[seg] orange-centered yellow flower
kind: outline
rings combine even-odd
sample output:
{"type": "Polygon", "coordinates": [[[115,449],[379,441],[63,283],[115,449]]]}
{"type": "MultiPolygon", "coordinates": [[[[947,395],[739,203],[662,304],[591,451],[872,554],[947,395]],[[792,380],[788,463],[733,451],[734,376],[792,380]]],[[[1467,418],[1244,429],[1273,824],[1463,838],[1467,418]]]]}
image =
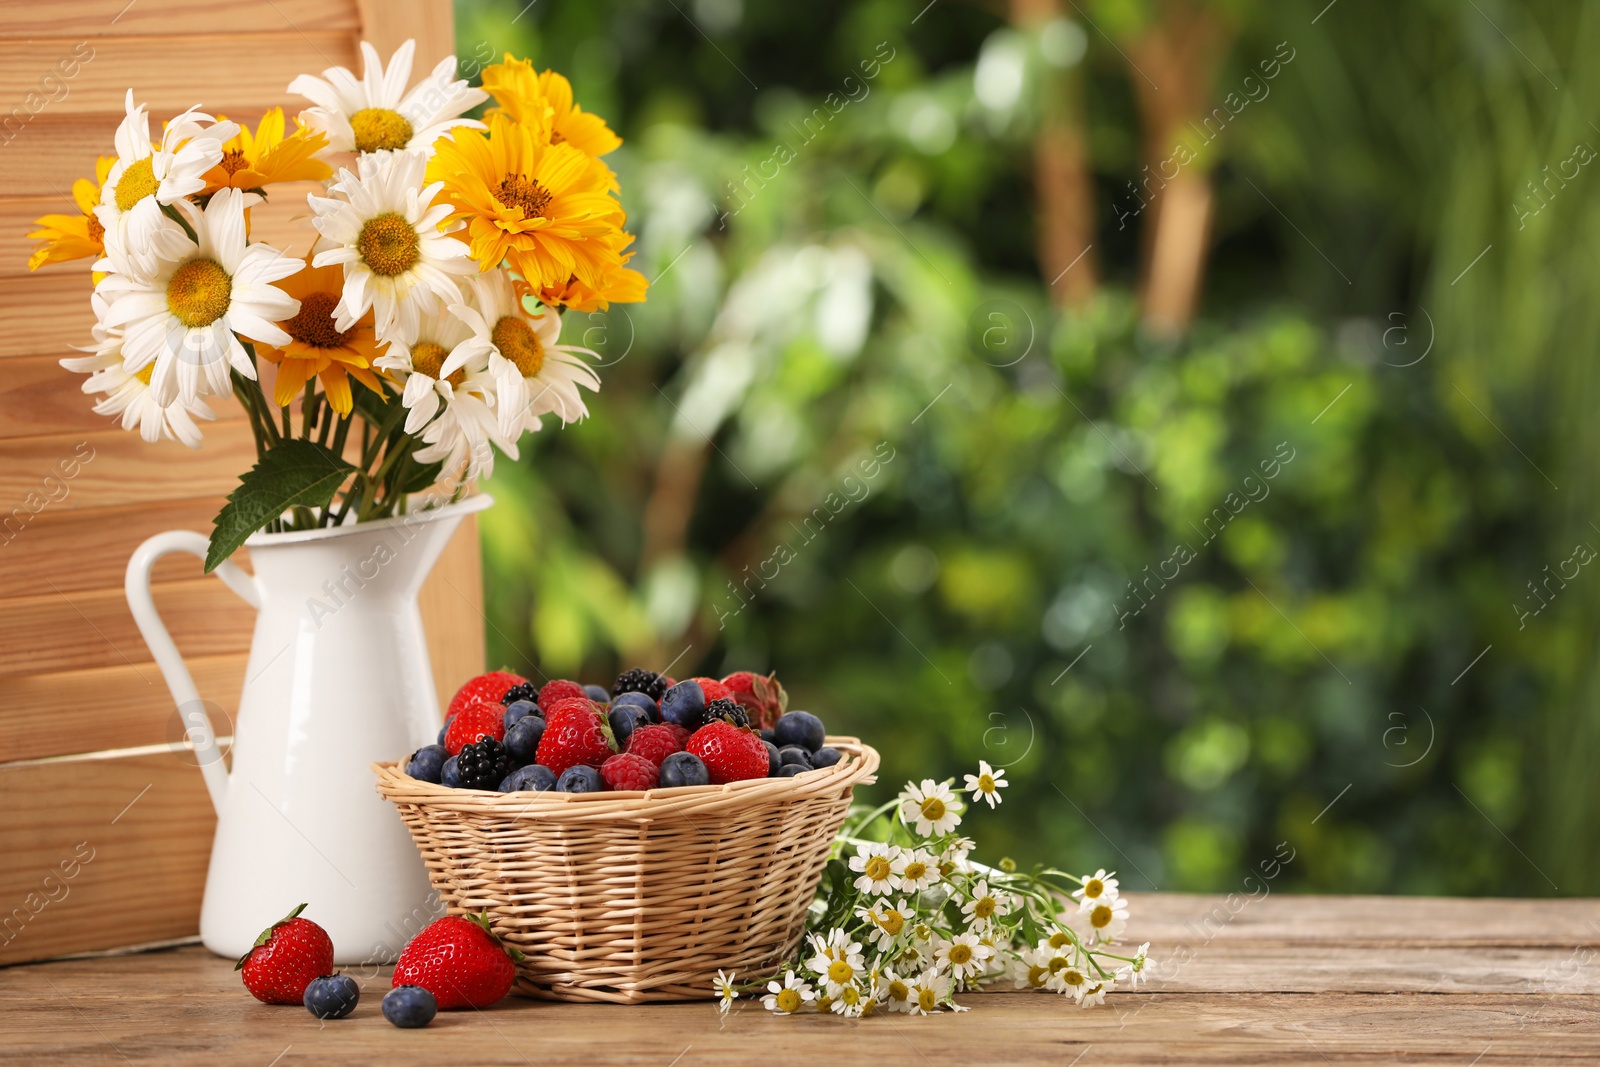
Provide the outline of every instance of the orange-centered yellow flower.
{"type": "Polygon", "coordinates": [[[444,182],[443,197],[453,208],[451,220],[465,223],[464,237],[482,272],[507,262],[536,289],[567,285],[572,277],[596,292],[606,289],[621,264],[620,248],[627,243],[621,228],[626,218],[619,203],[609,195],[611,174],[602,163],[567,143],[551,144],[540,139],[537,130],[497,114],[489,119],[488,133],[458,127],[435,143],[435,157],[428,163],[427,182],[444,182]]]}
{"type": "Polygon", "coordinates": [[[321,182],[332,174],[329,164],[313,157],[328,144],[324,133],[297,124],[296,131],[285,138],[285,121],[282,109],[276,106],[265,114],[253,135],[247,126],[241,125],[239,133],[223,143],[224,154],[220,162],[205,174],[205,194],[227,187],[250,190],[273,183],[308,180],[321,182]]]}
{"type": "Polygon", "coordinates": [[[553,71],[536,72],[529,61],[516,59],[507,52],[503,63],[484,67],[481,86],[493,96],[498,106],[487,110],[486,115],[502,114],[514,121],[548,131],[547,139],[555,144],[568,143],[590,156],[599,157],[619,147],[622,141],[599,116],[585,112],[575,103],[571,83],[562,75],[553,71]]]}
{"type": "Polygon", "coordinates": [[[102,186],[111,168],[117,160],[117,156],[100,156],[97,161],[94,180],[80,178],[74,182],[72,190],[73,199],[82,214],[76,215],[51,214],[40,217],[34,224],[41,228],[27,235],[42,242],[30,256],[28,265],[31,272],[46,264],[82,258],[97,258],[102,257],[104,228],[92,210],[100,201],[102,186]]]}
{"type": "Polygon", "coordinates": [[[342,417],[350,414],[354,400],[348,379],[351,375],[380,396],[385,395],[379,379],[369,368],[377,356],[378,344],[375,340],[371,310],[348,330],[338,330],[333,313],[340,300],[344,284],[342,267],[335,265],[318,268],[310,266],[309,257],[306,268],[279,283],[281,290],[301,301],[297,314],[277,324],[291,338],[287,345],[279,347],[257,342],[256,353],[278,366],[273,400],[280,407],[288,404],[303,391],[307,382],[314,377],[319,379],[328,402],[342,417]]]}

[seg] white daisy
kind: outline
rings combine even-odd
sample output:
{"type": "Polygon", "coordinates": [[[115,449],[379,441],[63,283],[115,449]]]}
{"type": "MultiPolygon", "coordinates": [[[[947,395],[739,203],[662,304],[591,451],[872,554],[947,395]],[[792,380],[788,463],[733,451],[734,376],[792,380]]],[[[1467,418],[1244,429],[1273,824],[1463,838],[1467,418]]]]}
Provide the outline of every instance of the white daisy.
{"type": "Polygon", "coordinates": [[[938,867],[940,875],[946,877],[954,873],[966,873],[970,871],[968,856],[975,847],[975,842],[966,837],[957,837],[948,842],[938,858],[938,867]]]}
{"type": "Polygon", "coordinates": [[[531,316],[524,307],[519,291],[506,270],[494,270],[478,276],[471,285],[471,302],[452,305],[451,310],[469,324],[475,337],[456,353],[455,359],[476,359],[485,354],[497,387],[497,401],[502,435],[513,440],[527,429],[537,429],[541,415],[555,414],[564,424],[580,420],[588,415],[579,387],[598,392],[600,381],[583,357],[598,358],[594,352],[578,347],[557,344],[561,329],[560,315],[552,308],[531,316]]]}
{"type": "Polygon", "coordinates": [[[829,1009],[834,1013],[846,1017],[859,1017],[865,1012],[870,998],[864,995],[859,985],[852,983],[836,987],[829,986],[829,1009]]]}
{"type": "Polygon", "coordinates": [[[404,430],[413,435],[431,422],[441,409],[449,406],[460,389],[481,391],[484,400],[492,406],[493,380],[489,377],[487,358],[462,361],[447,374],[443,367],[461,344],[471,339],[471,329],[458,317],[446,309],[423,318],[414,339],[392,341],[373,365],[402,387],[402,404],[408,410],[404,430]]]}
{"type": "Polygon", "coordinates": [[[978,775],[968,774],[964,776],[966,789],[971,792],[974,798],[986,801],[992,809],[1000,802],[999,790],[1007,786],[1004,769],[994,771],[986,761],[980,761],[978,775]]]}
{"type": "Polygon", "coordinates": [[[1084,879],[1081,888],[1073,891],[1071,895],[1080,902],[1080,910],[1089,912],[1096,904],[1117,900],[1118,894],[1119,881],[1114,877],[1114,872],[1109,873],[1103,869],[1099,869],[1096,874],[1084,879]]]}
{"type": "Polygon", "coordinates": [[[782,983],[775,979],[769,981],[767,986],[768,994],[762,998],[763,1007],[774,1014],[783,1015],[793,1014],[814,1003],[817,995],[813,987],[802,978],[797,977],[793,970],[788,970],[782,983]]]}
{"type": "Polygon", "coordinates": [[[303,261],[262,244],[246,244],[244,208],[260,197],[226,188],[214,195],[203,211],[185,200],[178,203],[199,239],[191,240],[176,223],[162,215],[160,225],[177,233],[173,245],[182,249],[176,257],[163,258],[151,275],[110,273],[97,288],[108,300],[102,321],[107,328],[123,328],[125,369],[135,375],[154,364],[149,380],[156,402],[164,406],[179,398],[191,405],[201,396],[231,393],[229,366],[251,380],[256,377],[254,362],[236,335],[276,345],[287,345],[291,338],[276,324],[297,314],[299,302],[271,284],[303,268],[303,261]]]}
{"type": "Polygon", "coordinates": [[[887,900],[879,901],[869,908],[859,906],[856,910],[857,917],[872,924],[871,940],[879,951],[887,951],[898,937],[906,930],[907,923],[913,914],[913,910],[904,899],[899,899],[891,906],[887,900]]]}
{"type": "Polygon", "coordinates": [[[1127,921],[1127,901],[1120,899],[1115,899],[1094,904],[1087,912],[1089,925],[1094,931],[1097,942],[1110,942],[1119,937],[1125,928],[1127,921]]]}
{"type": "Polygon", "coordinates": [[[950,989],[949,977],[935,968],[930,968],[921,972],[912,984],[911,993],[912,1002],[908,1010],[911,1015],[929,1015],[938,1011],[942,1003],[949,997],[950,989]]]}
{"type": "Polygon", "coordinates": [[[345,283],[334,321],[339,330],[350,328],[371,307],[374,311],[375,335],[380,342],[415,338],[423,318],[462,298],[458,283],[451,277],[478,271],[465,243],[439,232],[439,225],[451,213],[448,204],[432,204],[443,183],[422,186],[427,157],[421,152],[389,152],[359,157],[356,175],[343,168],[329,189],[336,197],[307,196],[314,215],[311,222],[323,237],[312,265],[343,264],[345,283]]]}
{"type": "Polygon", "coordinates": [[[994,953],[993,947],[984,943],[974,933],[966,932],[949,939],[940,938],[936,943],[934,957],[938,965],[948,970],[954,978],[963,979],[983,972],[994,953]]]}
{"type": "Polygon", "coordinates": [[[1091,984],[1091,979],[1084,969],[1063,955],[1057,954],[1051,956],[1047,964],[1051,975],[1046,982],[1046,988],[1070,996],[1076,1001],[1080,1001],[1091,984]]]}
{"type": "Polygon", "coordinates": [[[849,859],[849,869],[860,874],[852,883],[859,892],[885,896],[900,887],[900,878],[893,872],[892,847],[881,843],[863,843],[858,846],[857,855],[849,859]]]}
{"type": "Polygon", "coordinates": [[[931,779],[924,779],[919,786],[909,782],[900,795],[900,817],[903,823],[914,824],[916,833],[924,837],[951,832],[960,822],[959,808],[956,797],[947,782],[935,782],[931,779]]]}
{"type": "Polygon", "coordinates": [[[729,974],[719,969],[712,987],[718,996],[720,1012],[725,1015],[739,994],[734,985],[735,974],[729,974]]]}
{"type": "Polygon", "coordinates": [[[1101,981],[1089,985],[1078,1000],[1079,1007],[1084,1009],[1103,1004],[1107,993],[1110,992],[1115,982],[1115,978],[1107,978],[1101,981]]]}
{"type": "Polygon", "coordinates": [[[834,928],[826,940],[812,934],[812,941],[815,953],[806,965],[824,980],[824,986],[830,997],[836,996],[836,989],[848,983],[856,980],[865,967],[861,944],[851,940],[842,928],[834,928]]]}
{"type": "Polygon", "coordinates": [[[1141,945],[1130,964],[1120,969],[1117,973],[1118,980],[1127,982],[1130,989],[1136,989],[1141,981],[1148,981],[1147,971],[1150,965],[1148,956],[1149,942],[1141,945]]]}
{"type": "Polygon", "coordinates": [[[1013,903],[1011,895],[998,891],[991,891],[986,880],[981,880],[969,891],[969,899],[962,904],[961,911],[969,923],[969,927],[975,930],[987,930],[994,920],[1009,914],[1013,903]]]}
{"type": "Polygon", "coordinates": [[[900,977],[891,969],[887,969],[878,976],[878,986],[879,998],[887,1009],[894,1012],[910,1012],[914,1002],[913,988],[911,983],[900,977]]]}
{"type": "Polygon", "coordinates": [[[1054,955],[1053,951],[1045,947],[1020,950],[1011,965],[1010,972],[1015,989],[1041,989],[1046,987],[1052,974],[1049,966],[1050,960],[1054,955]]]}
{"type": "Polygon", "coordinates": [[[900,888],[907,893],[920,893],[939,881],[938,860],[931,852],[920,848],[897,848],[894,854],[893,865],[894,872],[900,881],[900,888]]]}
{"type": "Polygon", "coordinates": [[[159,146],[151,141],[144,105],[135,105],[131,88],[125,97],[125,115],[113,138],[118,157],[101,188],[101,204],[95,208],[95,217],[104,229],[104,247],[113,266],[95,268],[130,273],[151,274],[162,260],[175,258],[183,252],[176,239],[183,236],[181,228],[158,226],[161,221],[171,222],[161,213],[161,206],[174,204],[205,188],[205,173],[222,160],[222,142],[238,134],[237,123],[215,120],[193,107],[166,124],[159,146]]]}
{"type": "Polygon", "coordinates": [[[456,56],[443,58],[429,76],[406,93],[411,74],[415,42],[407,39],[392,56],[386,70],[373,45],[361,41],[364,70],[360,80],[349,69],[335,66],[324,71],[322,77],[299,75],[286,89],[314,103],[298,116],[307,126],[325,132],[329,141],[324,153],[419,149],[431,155],[434,142],[451,127],[464,125],[483,130],[483,124],[460,116],[488,98],[488,94],[457,78],[456,56]]]}

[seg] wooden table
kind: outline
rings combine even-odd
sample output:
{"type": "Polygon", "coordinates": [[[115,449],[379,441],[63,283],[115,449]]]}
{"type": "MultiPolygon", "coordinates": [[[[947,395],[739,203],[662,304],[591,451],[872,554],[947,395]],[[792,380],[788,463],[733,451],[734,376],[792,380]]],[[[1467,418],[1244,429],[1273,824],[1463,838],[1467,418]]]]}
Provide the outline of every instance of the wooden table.
{"type": "Polygon", "coordinates": [[[323,1023],[297,1007],[262,1006],[245,993],[229,963],[192,946],[127,956],[26,965],[0,970],[0,1062],[7,1064],[221,1063],[284,1067],[298,1063],[487,1065],[608,1064],[672,1065],[890,1063],[971,1065],[1028,1063],[1385,1064],[1416,1062],[1469,1065],[1600,1062],[1600,901],[1287,896],[1275,893],[1259,899],[1133,894],[1131,933],[1150,940],[1159,968],[1146,991],[1115,993],[1104,1008],[1082,1011],[1058,996],[1029,993],[977,994],[961,998],[973,1011],[930,1018],[771,1017],[752,1002],[721,1019],[710,1003],[623,1007],[556,1004],[511,998],[489,1010],[443,1013],[424,1031],[399,1031],[382,1020],[378,1003],[389,982],[379,975],[363,980],[363,1000],[351,1018],[323,1023]]]}

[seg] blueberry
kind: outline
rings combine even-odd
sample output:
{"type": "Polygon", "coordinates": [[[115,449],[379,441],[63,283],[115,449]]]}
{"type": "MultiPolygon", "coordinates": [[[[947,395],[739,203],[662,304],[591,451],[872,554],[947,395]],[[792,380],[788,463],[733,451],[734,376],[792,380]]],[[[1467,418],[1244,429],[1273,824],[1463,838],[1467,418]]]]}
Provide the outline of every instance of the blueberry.
{"type": "Polygon", "coordinates": [[[775,728],[775,740],[780,748],[792,745],[800,746],[810,752],[815,752],[823,746],[826,732],[823,723],[817,716],[805,711],[791,711],[780,717],[775,728]]]}
{"type": "Polygon", "coordinates": [[[545,729],[545,720],[535,715],[523,717],[507,731],[504,741],[506,748],[513,760],[520,764],[530,764],[535,762],[537,750],[545,729]]]}
{"type": "Polygon", "coordinates": [[[406,767],[406,773],[415,779],[436,784],[440,782],[440,774],[444,763],[449,755],[442,746],[435,744],[418,749],[410,758],[406,767]]]}
{"type": "Polygon", "coordinates": [[[663,721],[680,725],[692,731],[702,725],[707,704],[704,692],[696,681],[688,680],[672,685],[662,697],[660,710],[663,721]]]}
{"type": "Polygon", "coordinates": [[[542,715],[534,701],[520,700],[514,702],[506,707],[503,718],[504,727],[508,731],[518,722],[530,715],[542,715]]]}
{"type": "Polygon", "coordinates": [[[460,778],[458,756],[452,756],[443,763],[441,770],[440,783],[447,787],[456,788],[460,787],[460,778]]]}
{"type": "Polygon", "coordinates": [[[398,1028],[417,1028],[426,1026],[437,1014],[437,1003],[433,994],[423,987],[415,985],[401,985],[391,989],[382,1000],[382,1011],[386,1019],[398,1028]]]}
{"type": "Polygon", "coordinates": [[[813,769],[804,765],[793,763],[783,765],[778,774],[779,777],[793,777],[807,772],[813,769]]]}
{"type": "Polygon", "coordinates": [[[436,741],[437,744],[442,746],[445,741],[445,737],[450,725],[454,718],[453,715],[447,717],[440,729],[436,741]]]}
{"type": "Polygon", "coordinates": [[[763,741],[770,743],[775,743],[776,737],[776,731],[771,728],[763,728],[758,731],[758,734],[763,741]]]}
{"type": "Polygon", "coordinates": [[[609,723],[619,749],[625,749],[629,738],[638,726],[651,723],[648,710],[636,704],[628,703],[613,706],[608,715],[609,723]]]}
{"type": "Polygon", "coordinates": [[[322,1019],[338,1019],[350,1015],[359,1001],[360,991],[355,981],[346,975],[334,974],[315,978],[307,986],[303,995],[303,1004],[312,1014],[322,1019]]]}
{"type": "Polygon", "coordinates": [[[811,761],[814,768],[820,769],[834,766],[843,758],[843,754],[838,750],[830,746],[821,748],[812,754],[811,761]]]}
{"type": "Polygon", "coordinates": [[[603,791],[605,787],[604,782],[598,770],[586,765],[578,765],[569,768],[561,774],[555,785],[557,791],[569,793],[586,793],[603,791]]]}
{"type": "Polygon", "coordinates": [[[646,694],[635,692],[627,692],[620,695],[610,702],[613,710],[619,705],[628,704],[634,704],[643,708],[648,712],[652,723],[661,721],[659,709],[655,701],[646,694]]]}
{"type": "Polygon", "coordinates": [[[597,685],[586,685],[583,687],[587,696],[591,699],[603,704],[608,704],[612,701],[609,692],[605,687],[597,685]]]}
{"type": "Polygon", "coordinates": [[[794,745],[788,745],[779,749],[780,762],[784,765],[799,765],[806,769],[812,769],[813,765],[810,753],[801,747],[794,745]]]}
{"type": "Polygon", "coordinates": [[[556,776],[549,768],[538,764],[530,764],[511,772],[499,785],[499,791],[505,793],[521,791],[548,791],[556,785],[556,776]]]}
{"type": "Polygon", "coordinates": [[[658,784],[664,788],[706,785],[710,782],[709,773],[703,762],[697,756],[687,752],[678,752],[667,755],[660,766],[658,784]]]}
{"type": "Polygon", "coordinates": [[[776,777],[782,765],[782,761],[780,752],[776,746],[769,741],[764,742],[767,751],[769,762],[769,777],[776,777]]]}

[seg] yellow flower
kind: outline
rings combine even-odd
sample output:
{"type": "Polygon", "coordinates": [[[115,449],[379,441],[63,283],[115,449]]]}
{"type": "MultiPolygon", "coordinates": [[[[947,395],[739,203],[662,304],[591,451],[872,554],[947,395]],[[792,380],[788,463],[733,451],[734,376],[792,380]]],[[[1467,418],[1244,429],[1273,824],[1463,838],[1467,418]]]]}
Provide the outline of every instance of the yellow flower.
{"type": "Polygon", "coordinates": [[[206,185],[204,193],[212,193],[222,188],[258,189],[270,183],[327,179],[332,173],[329,164],[312,157],[328,145],[325,134],[298,124],[296,131],[285,138],[285,119],[281,107],[275,107],[264,115],[253,135],[247,126],[241,125],[239,133],[223,143],[224,154],[220,162],[205,174],[206,185]]]}
{"type": "Polygon", "coordinates": [[[428,163],[427,182],[444,182],[443,197],[453,208],[451,220],[465,222],[464,236],[482,272],[508,262],[535,290],[568,285],[573,278],[597,294],[611,287],[643,288],[619,277],[622,249],[631,238],[621,231],[625,218],[619,203],[608,194],[611,173],[603,164],[568,144],[549,144],[540,139],[536,130],[497,114],[489,119],[488,133],[458,127],[437,142],[434,158],[428,163]]]}
{"type": "Polygon", "coordinates": [[[72,196],[81,213],[77,216],[56,214],[42,216],[33,224],[41,228],[28,234],[29,238],[40,240],[40,244],[30,256],[28,263],[31,272],[46,264],[84,258],[102,257],[104,228],[92,210],[100,201],[102,186],[111,168],[117,160],[117,156],[99,156],[96,164],[94,181],[82,177],[73,183],[72,196]]]}
{"type": "Polygon", "coordinates": [[[351,375],[382,398],[386,395],[378,377],[369,369],[379,350],[374,336],[371,310],[348,330],[338,330],[333,313],[340,300],[344,284],[341,266],[311,267],[308,256],[307,267],[280,283],[281,290],[301,301],[297,314],[277,324],[292,340],[282,348],[257,342],[256,353],[279,366],[273,400],[279,407],[290,403],[313,377],[319,378],[329,404],[342,416],[349,416],[354,403],[348,379],[351,375]]]}
{"type": "MultiPolygon", "coordinates": [[[[572,274],[564,283],[542,286],[536,293],[541,302],[550,307],[568,307],[581,312],[603,311],[612,303],[642,302],[646,297],[647,281],[642,274],[623,265],[632,256],[631,252],[621,256],[618,265],[607,274],[600,288],[589,287],[572,274]]],[[[631,240],[631,235],[621,234],[624,244],[631,240]]]]}
{"type": "Polygon", "coordinates": [[[554,144],[568,143],[591,157],[601,156],[619,147],[622,141],[599,116],[585,112],[575,103],[570,82],[561,74],[548,70],[537,74],[529,61],[515,59],[508,52],[503,63],[484,67],[481,86],[493,96],[498,106],[488,110],[485,117],[499,114],[547,132],[547,139],[554,144]]]}

